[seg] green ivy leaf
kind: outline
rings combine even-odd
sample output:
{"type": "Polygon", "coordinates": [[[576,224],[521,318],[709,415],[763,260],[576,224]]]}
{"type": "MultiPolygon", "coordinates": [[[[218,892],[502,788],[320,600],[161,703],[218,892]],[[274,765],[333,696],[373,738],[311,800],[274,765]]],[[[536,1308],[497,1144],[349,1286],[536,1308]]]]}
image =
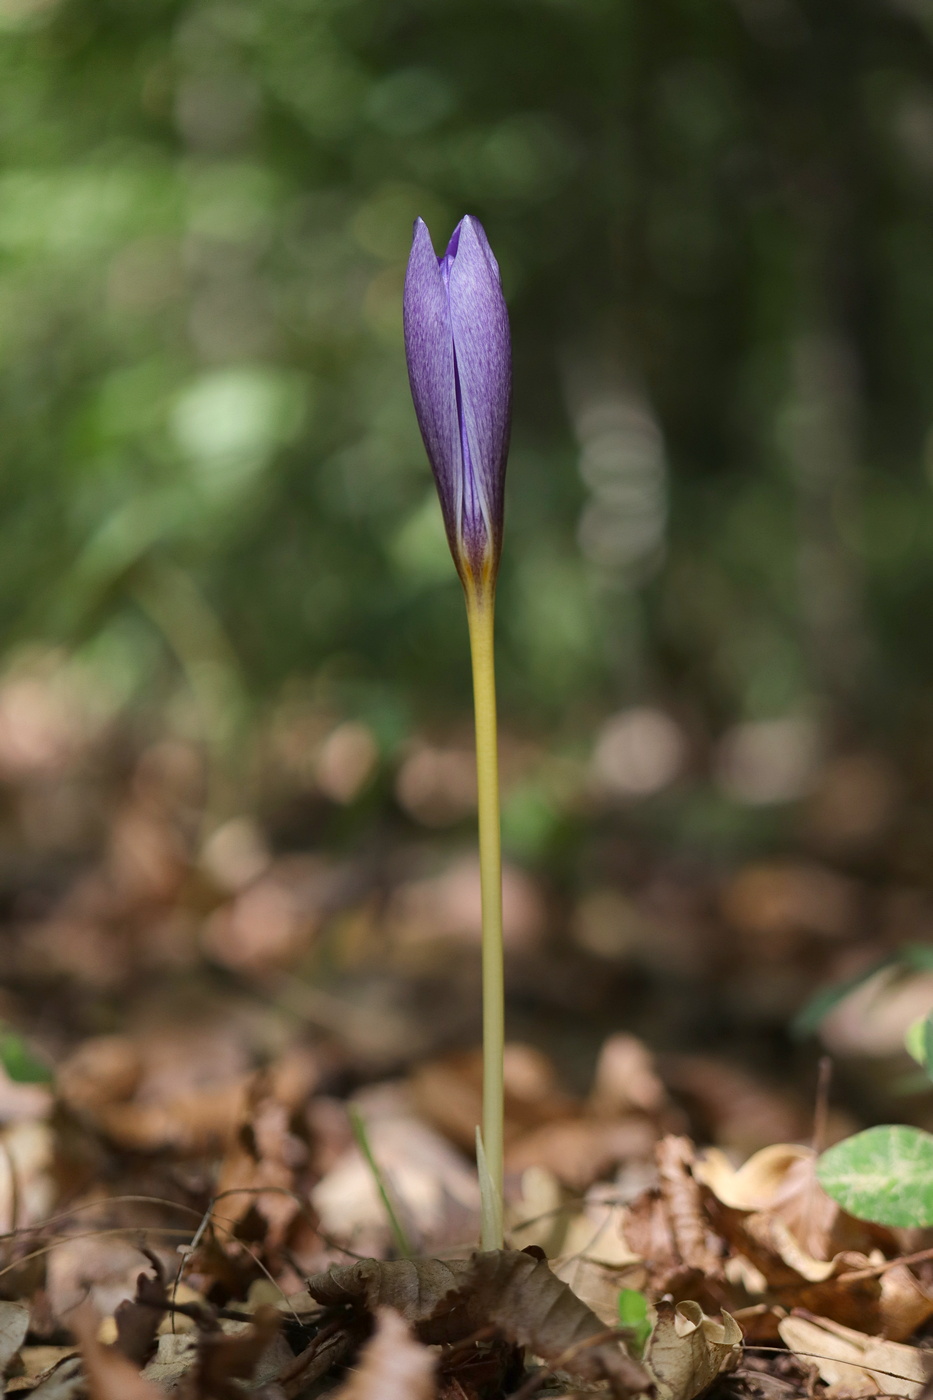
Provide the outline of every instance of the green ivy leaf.
{"type": "Polygon", "coordinates": [[[933,1225],[933,1135],[905,1125],[886,1125],[868,1129],[842,1141],[823,1153],[817,1164],[817,1178],[828,1195],[855,1217],[894,1227],[920,1227],[933,1225]]]}

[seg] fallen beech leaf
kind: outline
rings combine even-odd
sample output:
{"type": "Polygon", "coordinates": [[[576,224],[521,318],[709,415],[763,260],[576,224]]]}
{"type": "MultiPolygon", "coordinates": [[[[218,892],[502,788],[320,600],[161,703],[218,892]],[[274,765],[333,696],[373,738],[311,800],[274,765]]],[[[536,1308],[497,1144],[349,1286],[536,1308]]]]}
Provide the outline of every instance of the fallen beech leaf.
{"type": "Polygon", "coordinates": [[[620,1322],[618,1308],[620,1287],[637,1287],[644,1283],[645,1271],[638,1264],[625,1271],[608,1267],[593,1259],[578,1255],[570,1255],[565,1258],[552,1259],[550,1263],[557,1277],[563,1280],[577,1297],[594,1313],[607,1328],[619,1327],[620,1322]]]}
{"type": "Polygon", "coordinates": [[[709,1228],[701,1207],[701,1195],[692,1171],[695,1159],[693,1143],[688,1138],[668,1136],[657,1144],[657,1163],[662,1193],[666,1202],[680,1256],[686,1264],[703,1272],[717,1274],[721,1272],[721,1258],[711,1241],[709,1228]]]}
{"type": "MultiPolygon", "coordinates": [[[[933,1297],[921,1282],[902,1265],[873,1273],[870,1257],[855,1251],[840,1252],[830,1261],[815,1260],[802,1250],[783,1221],[763,1211],[721,1223],[722,1231],[759,1276],[760,1292],[766,1292],[788,1308],[802,1308],[864,1331],[882,1333],[893,1340],[904,1340],[933,1314],[933,1297]]],[[[743,1279],[749,1292],[754,1292],[748,1273],[743,1279]]],[[[876,1264],[884,1258],[876,1251],[873,1257],[876,1264]]]]}
{"type": "Polygon", "coordinates": [[[722,1203],[735,1209],[752,1211],[766,1208],[774,1204],[785,1186],[789,1171],[799,1162],[813,1158],[812,1149],[796,1144],[778,1143],[762,1149],[750,1156],[740,1168],[734,1168],[725,1153],[715,1148],[708,1148],[695,1164],[694,1175],[715,1194],[722,1203]]]}
{"type": "Polygon", "coordinates": [[[0,1378],[23,1344],[28,1330],[30,1319],[30,1307],[14,1302],[4,1301],[0,1303],[0,1378]]]}
{"type": "Polygon", "coordinates": [[[781,1221],[804,1251],[815,1260],[829,1261],[842,1250],[867,1250],[880,1241],[883,1232],[843,1212],[838,1203],[827,1194],[818,1178],[820,1174],[817,1156],[811,1148],[781,1142],[755,1153],[736,1171],[718,1149],[709,1149],[695,1166],[694,1174],[713,1194],[720,1203],[733,1210],[766,1213],[781,1221]]]}
{"type": "Polygon", "coordinates": [[[657,1320],[648,1343],[645,1360],[656,1381],[659,1400],[690,1400],[708,1387],[728,1363],[738,1358],[742,1341],[742,1332],[734,1318],[724,1311],[722,1324],[707,1316],[696,1302],[686,1301],[675,1305],[657,1304],[657,1320]]]}
{"type": "Polygon", "coordinates": [[[617,1340],[605,1340],[604,1324],[551,1270],[546,1261],[516,1250],[480,1252],[467,1259],[453,1260],[421,1259],[384,1262],[367,1260],[312,1277],[307,1287],[314,1300],[331,1307],[353,1302],[373,1313],[380,1305],[395,1308],[414,1328],[423,1342],[455,1342],[492,1322],[507,1339],[584,1380],[607,1380],[614,1395],[623,1396],[640,1392],[651,1383],[644,1369],[629,1357],[617,1340]]]}
{"type": "MultiPolygon", "coordinates": [[[[66,1359],[78,1357],[75,1346],[56,1346],[41,1344],[23,1346],[20,1351],[20,1358],[22,1373],[7,1381],[7,1394],[15,1388],[32,1390],[66,1359]]],[[[21,1367],[17,1367],[18,1374],[21,1367]]]]}
{"type": "Polygon", "coordinates": [[[933,1373],[933,1357],[918,1348],[888,1341],[843,1326],[823,1317],[794,1315],[779,1322],[779,1332],[786,1345],[806,1362],[815,1362],[821,1375],[831,1386],[830,1395],[873,1396],[881,1393],[912,1398],[919,1396],[933,1373]]]}
{"type": "Polygon", "coordinates": [[[686,1137],[667,1136],[656,1145],[659,1187],[645,1192],[626,1209],[622,1229],[626,1245],[644,1261],[649,1269],[650,1292],[659,1295],[669,1292],[682,1299],[702,1291],[704,1297],[715,1296],[723,1279],[724,1242],[716,1233],[705,1210],[701,1188],[693,1173],[695,1154],[693,1143],[686,1137]]]}
{"type": "Polygon", "coordinates": [[[651,1383],[642,1366],[631,1358],[616,1339],[605,1339],[605,1327],[599,1319],[549,1268],[547,1261],[520,1252],[503,1250],[474,1255],[470,1282],[473,1291],[469,1301],[470,1311],[483,1320],[492,1321],[508,1339],[584,1381],[607,1380],[613,1395],[624,1396],[641,1392],[651,1383]]]}
{"type": "Polygon", "coordinates": [[[555,1175],[545,1167],[536,1165],[528,1168],[520,1175],[520,1196],[506,1201],[505,1212],[506,1235],[523,1248],[536,1244],[549,1258],[560,1253],[567,1229],[567,1219],[574,1212],[571,1206],[564,1204],[564,1192],[555,1175]]]}
{"type": "Polygon", "coordinates": [[[114,1348],[100,1343],[97,1338],[99,1320],[95,1309],[87,1302],[72,1311],[68,1318],[68,1325],[78,1342],[83,1358],[89,1400],[163,1400],[163,1394],[159,1388],[143,1377],[135,1365],[114,1348]]]}
{"type": "Polygon", "coordinates": [[[734,1169],[722,1153],[711,1148],[694,1167],[694,1176],[707,1188],[706,1213],[720,1234],[728,1240],[734,1251],[725,1269],[731,1282],[742,1285],[751,1296],[767,1294],[788,1308],[803,1309],[896,1341],[906,1339],[933,1314],[933,1294],[907,1269],[899,1265],[874,1272],[871,1265],[885,1262],[876,1246],[891,1254],[896,1243],[887,1229],[848,1216],[823,1190],[816,1176],[816,1159],[813,1150],[790,1144],[778,1144],[754,1154],[739,1170],[734,1169]]]}
{"type": "Polygon", "coordinates": [[[398,1313],[388,1308],[379,1308],[376,1313],[376,1333],[361,1351],[359,1364],[346,1384],[332,1396],[332,1400],[435,1400],[437,1392],[434,1378],[435,1358],[425,1346],[414,1340],[408,1327],[398,1313]]]}
{"type": "MultiPolygon", "coordinates": [[[[444,1261],[429,1258],[391,1261],[362,1260],[352,1265],[337,1267],[309,1278],[307,1286],[311,1297],[320,1304],[331,1307],[353,1302],[374,1313],[380,1307],[389,1307],[400,1313],[409,1324],[415,1326],[452,1311],[469,1275],[471,1261],[467,1259],[444,1261]]],[[[468,1326],[462,1335],[472,1330],[468,1326]]]]}

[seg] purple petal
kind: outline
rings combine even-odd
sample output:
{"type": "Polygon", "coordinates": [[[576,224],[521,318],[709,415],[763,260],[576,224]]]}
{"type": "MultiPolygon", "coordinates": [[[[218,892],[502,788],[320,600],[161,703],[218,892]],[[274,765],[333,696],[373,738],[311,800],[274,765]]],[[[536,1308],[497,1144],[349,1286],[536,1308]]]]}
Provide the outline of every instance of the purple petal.
{"type": "Polygon", "coordinates": [[[463,473],[451,319],[446,280],[440,268],[426,224],[420,218],[415,221],[413,239],[404,288],[403,311],[406,354],[410,383],[416,414],[437,485],[447,534],[456,562],[462,549],[460,525],[463,495],[463,473]]]}
{"type": "Polygon", "coordinates": [[[468,215],[457,226],[455,252],[450,260],[447,292],[459,391],[464,475],[463,514],[463,539],[471,559],[491,548],[494,568],[501,548],[505,472],[509,436],[511,404],[511,355],[508,317],[497,265],[481,225],[468,215]]]}

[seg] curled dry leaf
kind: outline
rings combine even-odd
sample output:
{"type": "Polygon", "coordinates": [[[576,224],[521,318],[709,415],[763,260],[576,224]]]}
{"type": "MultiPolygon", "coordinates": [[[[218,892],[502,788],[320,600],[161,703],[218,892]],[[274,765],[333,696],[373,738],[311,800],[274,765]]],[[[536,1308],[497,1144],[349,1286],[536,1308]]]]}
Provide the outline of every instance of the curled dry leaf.
{"type": "Polygon", "coordinates": [[[886,1230],[847,1215],[825,1194],[815,1176],[815,1155],[811,1149],[791,1144],[777,1144],[753,1154],[737,1171],[717,1149],[710,1149],[694,1167],[694,1176],[707,1188],[706,1205],[708,1217],[737,1253],[732,1265],[743,1261],[753,1267],[742,1270],[742,1282],[751,1294],[767,1292],[788,1308],[801,1308],[897,1341],[908,1337],[933,1314],[933,1295],[904,1265],[873,1272],[867,1251],[878,1244],[892,1248],[895,1241],[886,1230]]]}
{"type": "MultiPolygon", "coordinates": [[[[393,1308],[413,1327],[453,1312],[469,1274],[470,1260],[411,1259],[385,1262],[369,1259],[347,1266],[335,1268],[308,1279],[308,1290],[315,1301],[328,1307],[354,1303],[373,1313],[380,1307],[393,1308]]],[[[460,1335],[466,1335],[470,1329],[468,1325],[460,1335]]]]}
{"type": "Polygon", "coordinates": [[[687,1301],[674,1306],[662,1303],[657,1306],[657,1320],[647,1346],[646,1364],[655,1379],[659,1400],[691,1400],[707,1388],[724,1368],[738,1359],[742,1342],[742,1332],[734,1318],[724,1311],[721,1323],[705,1315],[697,1302],[687,1301]]]}
{"type": "Polygon", "coordinates": [[[427,1259],[386,1262],[368,1260],[313,1277],[307,1285],[313,1299],[330,1306],[353,1302],[373,1313],[380,1305],[394,1308],[413,1326],[419,1339],[426,1342],[455,1342],[492,1323],[509,1340],[584,1380],[608,1380],[613,1395],[624,1396],[641,1392],[651,1383],[643,1367],[630,1358],[616,1339],[607,1339],[603,1323],[550,1269],[546,1261],[516,1250],[480,1252],[467,1259],[445,1261],[427,1259]]]}
{"type": "Polygon", "coordinates": [[[794,1144],[779,1143],[755,1152],[739,1169],[734,1169],[723,1152],[710,1148],[695,1165],[694,1176],[712,1192],[714,1199],[729,1209],[751,1213],[762,1212],[783,1223],[806,1254],[817,1260],[827,1261],[842,1250],[864,1250],[890,1239],[886,1232],[846,1214],[824,1191],[816,1176],[817,1154],[810,1148],[794,1144]]]}
{"type": "Polygon", "coordinates": [[[793,1315],[779,1322],[781,1340],[807,1363],[815,1362],[822,1376],[830,1385],[829,1396],[874,1396],[880,1393],[905,1397],[909,1400],[919,1397],[933,1374],[933,1359],[928,1352],[845,1327],[825,1317],[793,1315]]]}
{"type": "Polygon", "coordinates": [[[652,1292],[658,1294],[669,1292],[682,1298],[702,1289],[705,1297],[716,1291],[723,1279],[723,1242],[713,1229],[705,1210],[700,1186],[694,1176],[695,1148],[687,1137],[667,1136],[659,1142],[656,1149],[659,1184],[636,1199],[624,1214],[623,1232],[626,1243],[640,1258],[650,1263],[650,1281],[652,1292]]]}
{"type": "Polygon", "coordinates": [[[389,1308],[379,1308],[376,1312],[376,1333],[362,1349],[358,1367],[353,1371],[348,1382],[333,1396],[332,1400],[435,1400],[437,1393],[434,1377],[435,1359],[428,1349],[413,1338],[409,1328],[398,1313],[389,1308]]]}

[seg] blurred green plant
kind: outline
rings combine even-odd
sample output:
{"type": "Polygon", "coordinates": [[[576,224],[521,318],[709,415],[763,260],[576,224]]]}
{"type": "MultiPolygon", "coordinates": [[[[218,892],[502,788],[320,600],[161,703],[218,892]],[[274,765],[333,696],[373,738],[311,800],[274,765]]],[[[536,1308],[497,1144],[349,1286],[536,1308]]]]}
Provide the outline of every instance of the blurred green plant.
{"type": "Polygon", "coordinates": [[[620,1326],[629,1333],[628,1346],[633,1355],[640,1358],[643,1354],[646,1343],[651,1333],[653,1324],[649,1316],[648,1301],[644,1293],[631,1289],[621,1289],[617,1301],[617,1307],[620,1326]]]}
{"type": "Polygon", "coordinates": [[[54,1076],[48,1063],[38,1057],[21,1035],[0,1022],[0,1065],[8,1077],[16,1083],[43,1084],[51,1083],[54,1076]]]}
{"type": "MultiPolygon", "coordinates": [[[[822,1154],[817,1163],[817,1177],[826,1192],[853,1216],[889,1226],[908,1228],[933,1226],[933,1134],[908,1125],[883,1125],[868,1129],[843,1140],[822,1154]]],[[[933,1079],[933,1015],[932,1011],[911,1024],[905,1036],[905,1049],[923,1069],[928,1081],[933,1079]]]]}
{"type": "Polygon", "coordinates": [[[502,710],[524,726],[581,730],[606,710],[646,692],[675,692],[717,731],[733,719],[790,715],[814,701],[897,728],[933,672],[926,618],[933,603],[933,497],[929,478],[933,391],[933,68],[923,11],[841,6],[584,0],[430,5],[421,0],[273,0],[260,7],[206,0],[2,0],[0,10],[0,427],[2,431],[0,625],[5,649],[39,638],[90,647],[132,679],[136,697],[164,694],[164,676],[192,674],[164,609],[150,607],[152,577],[180,573],[234,656],[245,702],[277,692],[289,676],[326,673],[351,696],[384,676],[420,719],[458,710],[467,675],[456,582],[444,576],[404,383],[399,296],[413,214],[444,231],[463,207],[477,211],[501,256],[519,363],[509,517],[512,546],[500,583],[502,710]]]}

